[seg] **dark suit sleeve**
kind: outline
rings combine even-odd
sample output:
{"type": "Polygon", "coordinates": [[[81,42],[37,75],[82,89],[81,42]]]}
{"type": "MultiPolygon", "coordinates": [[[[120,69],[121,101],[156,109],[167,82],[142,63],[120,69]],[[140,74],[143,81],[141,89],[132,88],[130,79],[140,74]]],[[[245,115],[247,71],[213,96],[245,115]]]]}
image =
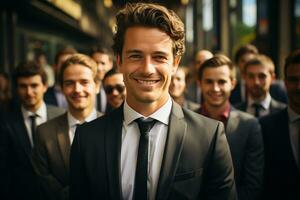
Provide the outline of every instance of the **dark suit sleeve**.
{"type": "Polygon", "coordinates": [[[40,127],[37,128],[35,145],[33,151],[32,157],[32,161],[34,168],[36,175],[37,173],[40,188],[44,199],[55,200],[65,200],[69,199],[68,194],[69,194],[68,187],[64,187],[51,173],[50,167],[48,161],[48,156],[46,148],[45,139],[47,138],[43,138],[41,133],[44,133],[38,128],[40,127]]]}
{"type": "Polygon", "coordinates": [[[237,199],[234,178],[233,166],[230,152],[229,148],[225,134],[223,125],[219,122],[216,130],[214,136],[213,141],[209,150],[207,166],[205,168],[206,172],[204,172],[204,194],[203,192],[204,198],[202,199],[211,200],[232,200],[237,199]]]}
{"type": "Polygon", "coordinates": [[[0,125],[0,199],[8,199],[9,195],[9,191],[10,181],[11,180],[10,175],[9,159],[9,154],[11,145],[9,141],[9,134],[6,128],[4,128],[4,120],[0,120],[1,124],[0,125]]]}
{"type": "Polygon", "coordinates": [[[71,149],[70,162],[70,200],[75,200],[90,199],[90,193],[88,188],[88,184],[87,177],[85,173],[86,172],[84,168],[83,163],[81,152],[80,137],[81,133],[80,128],[82,127],[78,127],[76,130],[75,135],[71,149]]]}
{"type": "Polygon", "coordinates": [[[239,200],[252,200],[259,199],[262,189],[263,178],[264,164],[264,156],[263,143],[261,131],[259,123],[256,119],[252,119],[249,137],[247,141],[246,152],[245,152],[243,172],[243,176],[240,181],[238,189],[238,194],[239,200]]]}

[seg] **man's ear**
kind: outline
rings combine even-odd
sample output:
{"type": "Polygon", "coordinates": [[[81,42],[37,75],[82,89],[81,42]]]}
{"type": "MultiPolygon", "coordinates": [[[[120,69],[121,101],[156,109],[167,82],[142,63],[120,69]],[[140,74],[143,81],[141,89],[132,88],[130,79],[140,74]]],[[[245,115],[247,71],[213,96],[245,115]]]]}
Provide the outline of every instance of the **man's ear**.
{"type": "Polygon", "coordinates": [[[122,72],[121,69],[122,71],[121,66],[121,62],[122,62],[120,54],[117,54],[116,57],[116,63],[118,71],[122,72]]]}
{"type": "Polygon", "coordinates": [[[231,88],[231,92],[236,86],[237,82],[236,78],[232,78],[231,81],[232,87],[231,88]]]}
{"type": "Polygon", "coordinates": [[[276,74],[273,72],[271,72],[271,76],[272,82],[276,79],[276,74]]]}
{"type": "Polygon", "coordinates": [[[175,74],[179,66],[180,60],[181,60],[181,56],[175,56],[172,70],[172,75],[176,75],[175,74]]]}

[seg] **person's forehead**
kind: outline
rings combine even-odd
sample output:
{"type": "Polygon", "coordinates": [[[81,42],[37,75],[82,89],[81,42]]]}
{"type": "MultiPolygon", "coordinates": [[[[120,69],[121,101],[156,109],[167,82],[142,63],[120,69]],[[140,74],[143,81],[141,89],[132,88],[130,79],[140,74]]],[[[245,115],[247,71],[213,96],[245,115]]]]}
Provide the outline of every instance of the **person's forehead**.
{"type": "Polygon", "coordinates": [[[263,64],[254,64],[256,65],[251,65],[247,66],[246,73],[255,72],[267,73],[269,71],[269,67],[263,64]]]}
{"type": "Polygon", "coordinates": [[[26,83],[24,82],[29,83],[34,83],[32,82],[37,83],[42,83],[42,77],[39,75],[35,75],[31,76],[24,76],[17,78],[17,82],[20,83],[26,83]]]}
{"type": "Polygon", "coordinates": [[[115,74],[114,74],[106,78],[104,82],[106,83],[110,82],[108,83],[116,83],[123,82],[123,74],[121,73],[117,73],[115,74]]]}

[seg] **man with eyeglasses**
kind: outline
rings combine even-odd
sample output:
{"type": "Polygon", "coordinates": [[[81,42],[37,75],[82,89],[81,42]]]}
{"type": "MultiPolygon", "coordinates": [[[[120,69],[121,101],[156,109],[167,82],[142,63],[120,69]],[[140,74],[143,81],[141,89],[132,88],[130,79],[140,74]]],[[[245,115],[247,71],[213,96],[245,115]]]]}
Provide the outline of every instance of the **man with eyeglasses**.
{"type": "Polygon", "coordinates": [[[300,199],[300,119],[300,50],[296,50],[289,55],[286,59],[284,68],[285,84],[288,96],[288,107],[278,112],[260,119],[264,141],[265,155],[265,172],[264,199],[269,199],[276,200],[283,199],[287,200],[294,199],[300,199]]]}
{"type": "Polygon", "coordinates": [[[122,73],[118,72],[117,70],[113,68],[105,74],[103,81],[103,84],[104,88],[107,98],[107,104],[106,108],[105,113],[108,113],[117,108],[123,103],[126,95],[126,89],[123,81],[123,77],[122,73]]]}

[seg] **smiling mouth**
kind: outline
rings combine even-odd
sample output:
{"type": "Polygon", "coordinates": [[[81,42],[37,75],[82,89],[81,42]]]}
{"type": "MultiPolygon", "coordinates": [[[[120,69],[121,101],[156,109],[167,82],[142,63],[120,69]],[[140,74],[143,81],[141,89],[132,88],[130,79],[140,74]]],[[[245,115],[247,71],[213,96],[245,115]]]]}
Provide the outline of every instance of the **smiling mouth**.
{"type": "Polygon", "coordinates": [[[160,81],[161,80],[148,80],[134,79],[139,83],[145,85],[152,85],[160,81]]]}

